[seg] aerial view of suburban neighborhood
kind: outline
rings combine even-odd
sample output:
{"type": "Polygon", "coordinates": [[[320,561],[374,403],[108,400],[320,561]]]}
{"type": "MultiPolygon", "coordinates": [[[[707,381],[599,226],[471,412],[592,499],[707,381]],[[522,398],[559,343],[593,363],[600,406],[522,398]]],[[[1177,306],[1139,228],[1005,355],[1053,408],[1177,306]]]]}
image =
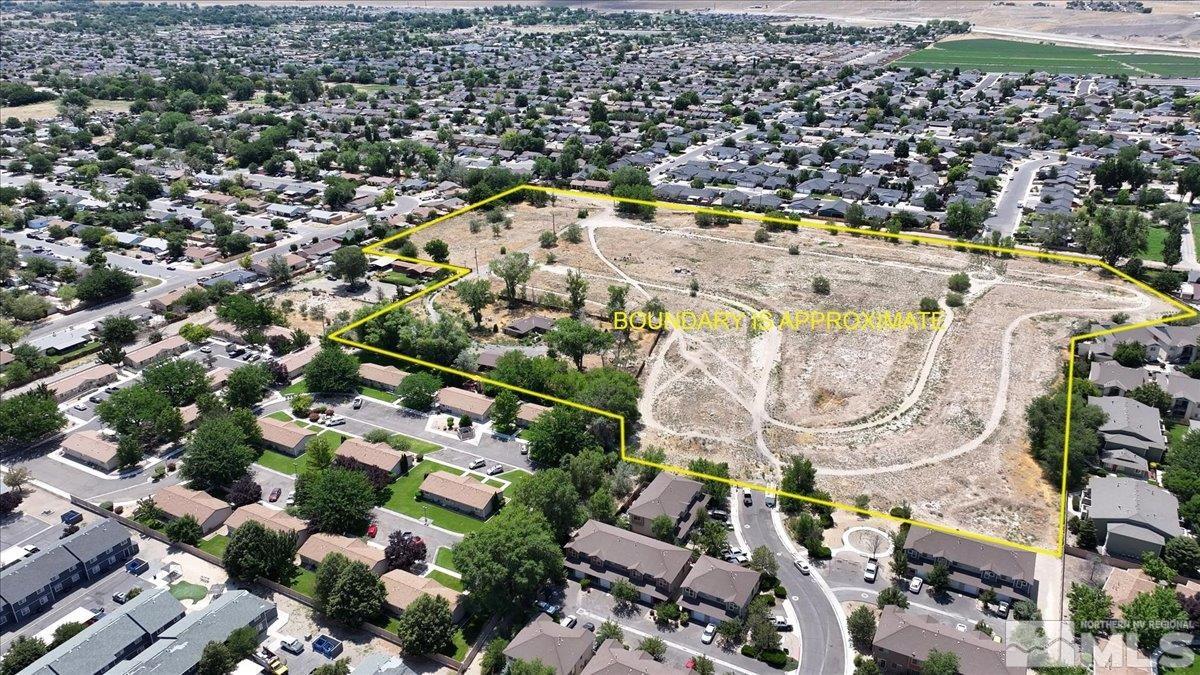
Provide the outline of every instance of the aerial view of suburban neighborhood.
{"type": "Polygon", "coordinates": [[[0,0],[0,675],[1024,675],[1200,675],[1200,0],[0,0]]]}

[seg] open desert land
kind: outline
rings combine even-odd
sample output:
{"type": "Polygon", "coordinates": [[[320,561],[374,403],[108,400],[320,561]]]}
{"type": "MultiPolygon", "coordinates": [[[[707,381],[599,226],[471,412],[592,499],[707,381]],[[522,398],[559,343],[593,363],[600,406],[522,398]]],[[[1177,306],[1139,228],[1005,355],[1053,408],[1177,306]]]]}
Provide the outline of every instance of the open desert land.
{"type": "MultiPolygon", "coordinates": [[[[628,307],[636,309],[655,297],[670,311],[793,311],[809,309],[915,311],[922,297],[945,298],[949,276],[965,271],[973,282],[962,307],[946,309],[944,330],[813,331],[805,329],[672,331],[659,341],[643,370],[641,446],[661,445],[674,465],[685,465],[698,455],[730,463],[733,477],[768,485],[777,483],[779,466],[793,454],[803,454],[818,466],[818,485],[846,504],[865,493],[873,510],[908,503],[917,518],[1034,545],[1054,545],[1059,495],[1026,452],[1024,409],[1033,398],[1049,391],[1060,376],[1068,339],[1088,321],[1124,312],[1134,321],[1168,314],[1171,308],[1123,282],[1078,265],[1025,258],[1002,258],[811,229],[772,233],[767,242],[753,240],[760,223],[750,220],[722,227],[698,228],[693,215],[660,208],[651,222],[621,217],[605,202],[559,197],[553,206],[537,208],[524,204],[504,208],[506,225],[494,234],[481,212],[467,213],[414,235],[419,245],[436,237],[452,242],[451,263],[483,268],[503,250],[528,252],[539,264],[528,285],[530,298],[550,291],[564,297],[566,271],[579,270],[590,280],[589,311],[599,313],[611,284],[629,285],[628,307]],[[560,234],[571,221],[581,226],[581,241],[541,249],[537,235],[553,226],[560,234]],[[828,296],[814,293],[811,280],[820,274],[831,282],[828,296]]],[[[454,307],[453,293],[444,292],[440,301],[454,307]]]]}

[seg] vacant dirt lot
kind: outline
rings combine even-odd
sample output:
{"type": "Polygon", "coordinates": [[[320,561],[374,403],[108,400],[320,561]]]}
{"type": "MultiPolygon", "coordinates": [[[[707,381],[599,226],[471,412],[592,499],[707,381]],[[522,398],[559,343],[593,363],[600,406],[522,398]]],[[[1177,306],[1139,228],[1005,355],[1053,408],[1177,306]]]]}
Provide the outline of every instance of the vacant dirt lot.
{"type": "Polygon", "coordinates": [[[1031,399],[1046,392],[1059,376],[1067,340],[1082,322],[1125,311],[1135,320],[1165,314],[1167,307],[1118,282],[1081,267],[1029,259],[985,257],[926,244],[916,245],[808,229],[755,236],[760,224],[752,221],[699,229],[692,215],[660,209],[651,222],[618,217],[609,204],[560,198],[553,207],[510,206],[496,234],[482,215],[469,214],[419,234],[419,244],[436,237],[451,242],[451,262],[482,269],[502,251],[525,251],[539,263],[525,291],[530,300],[551,292],[564,297],[567,270],[580,270],[589,281],[589,311],[602,309],[610,285],[629,286],[627,307],[639,308],[654,297],[669,311],[916,311],[922,298],[940,299],[946,314],[944,330],[815,331],[807,329],[672,331],[662,336],[644,368],[641,443],[664,446],[672,462],[681,465],[698,456],[730,463],[734,477],[774,485],[782,462],[801,453],[818,467],[818,484],[843,503],[865,493],[876,510],[907,502],[917,517],[1027,543],[1052,546],[1057,528],[1057,492],[1045,482],[1025,448],[1024,409],[1031,399]],[[948,278],[962,271],[972,280],[960,307],[945,306],[948,278]],[[557,246],[541,248],[538,235],[553,227],[561,236],[557,246]],[[581,241],[569,244],[560,234],[573,221],[581,228],[581,241]],[[814,292],[815,277],[828,279],[829,293],[814,292]]]}

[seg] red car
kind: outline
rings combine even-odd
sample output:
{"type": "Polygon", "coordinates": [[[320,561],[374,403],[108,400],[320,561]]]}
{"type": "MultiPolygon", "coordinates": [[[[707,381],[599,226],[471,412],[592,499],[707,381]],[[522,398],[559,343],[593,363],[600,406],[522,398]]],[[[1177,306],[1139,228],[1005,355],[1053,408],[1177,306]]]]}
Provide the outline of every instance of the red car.
{"type": "Polygon", "coordinates": [[[276,487],[270,492],[269,497],[269,502],[276,502],[280,498],[281,494],[281,488],[276,487]]]}
{"type": "Polygon", "coordinates": [[[369,538],[373,538],[377,535],[378,529],[377,524],[373,523],[368,526],[367,535],[369,538]]]}

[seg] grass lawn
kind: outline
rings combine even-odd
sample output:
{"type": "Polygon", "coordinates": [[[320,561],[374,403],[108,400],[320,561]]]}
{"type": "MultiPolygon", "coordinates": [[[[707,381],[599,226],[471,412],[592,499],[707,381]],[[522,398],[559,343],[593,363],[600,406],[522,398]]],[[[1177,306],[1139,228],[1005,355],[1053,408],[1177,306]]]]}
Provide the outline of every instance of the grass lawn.
{"type": "Polygon", "coordinates": [[[454,577],[439,570],[433,570],[426,576],[437,581],[448,588],[461,592],[465,589],[461,579],[454,577]]]}
{"type": "Polygon", "coordinates": [[[1195,658],[1191,664],[1191,665],[1181,668],[1162,668],[1160,672],[1164,673],[1164,675],[1200,675],[1200,658],[1195,658]]]}
{"type": "Polygon", "coordinates": [[[1200,213],[1193,213],[1191,216],[1191,225],[1192,235],[1196,250],[1200,252],[1200,213]]]}
{"type": "Polygon", "coordinates": [[[390,633],[396,634],[399,624],[399,619],[395,617],[385,614],[385,615],[378,617],[370,622],[374,625],[384,629],[390,633]]]}
{"type": "Polygon", "coordinates": [[[269,449],[264,449],[262,453],[256,461],[260,465],[273,470],[290,475],[297,475],[300,469],[304,466],[305,458],[305,452],[296,457],[292,457],[269,449]]]}
{"type": "Polygon", "coordinates": [[[1178,445],[1187,434],[1189,430],[1188,424],[1169,424],[1168,432],[1169,446],[1172,449],[1178,446],[1178,445]]]}
{"type": "Polygon", "coordinates": [[[1141,253],[1141,257],[1145,260],[1161,262],[1163,258],[1164,243],[1168,233],[1167,228],[1155,227],[1149,227],[1147,233],[1147,246],[1141,253]]]}
{"type": "Polygon", "coordinates": [[[464,534],[476,531],[481,527],[484,521],[437,505],[429,502],[417,501],[416,497],[420,486],[426,476],[435,471],[445,471],[457,475],[462,475],[464,470],[425,459],[406,475],[396,480],[392,485],[393,495],[384,506],[389,509],[416,518],[427,517],[437,526],[464,534]]]}
{"type": "MultiPolygon", "coordinates": [[[[325,438],[331,444],[331,448],[335,450],[340,446],[343,441],[343,435],[331,429],[327,429],[317,434],[317,438],[325,438]]],[[[309,427],[315,430],[321,428],[319,425],[313,425],[309,427]]]]}
{"type": "Polygon", "coordinates": [[[402,434],[394,434],[407,440],[409,444],[410,452],[424,454],[429,454],[441,450],[443,446],[432,442],[402,434]]]}
{"type": "Polygon", "coordinates": [[[198,548],[219,558],[223,557],[223,554],[228,544],[229,538],[224,535],[216,535],[208,539],[203,540],[199,543],[198,548]]]}
{"type": "Polygon", "coordinates": [[[435,556],[435,563],[440,567],[452,570],[457,572],[458,571],[454,563],[452,549],[448,547],[441,547],[437,549],[435,556]]]}
{"type": "Polygon", "coordinates": [[[170,592],[172,596],[179,600],[189,600],[198,601],[204,598],[207,594],[207,589],[203,586],[183,581],[170,586],[170,592]]]}
{"type": "Polygon", "coordinates": [[[288,586],[292,589],[308,597],[313,597],[315,592],[316,574],[314,571],[303,568],[298,568],[297,574],[288,586]]]}
{"type": "Polygon", "coordinates": [[[398,397],[394,394],[393,394],[369,387],[360,387],[360,394],[389,403],[394,402],[398,397]]]}
{"type": "Polygon", "coordinates": [[[285,395],[290,395],[294,394],[307,393],[307,387],[306,383],[302,378],[296,382],[283,389],[282,392],[285,395]]]}
{"type": "Polygon", "coordinates": [[[285,411],[276,411],[268,415],[268,417],[277,420],[287,422],[293,421],[293,417],[285,411]]]}
{"type": "Polygon", "coordinates": [[[509,481],[510,485],[505,490],[506,494],[516,486],[532,476],[532,474],[519,469],[503,473],[498,476],[498,478],[509,481]]]}
{"type": "Polygon", "coordinates": [[[380,281],[401,286],[415,286],[420,285],[420,282],[399,272],[391,272],[380,277],[380,281]]]}
{"type": "Polygon", "coordinates": [[[1052,73],[1110,74],[1144,75],[1145,70],[1159,75],[1200,76],[1200,59],[1182,56],[1119,53],[1095,49],[998,39],[966,39],[942,41],[897,60],[896,65],[913,67],[918,66],[937,69],[977,69],[987,72],[1024,72],[1030,69],[1052,73]]]}

